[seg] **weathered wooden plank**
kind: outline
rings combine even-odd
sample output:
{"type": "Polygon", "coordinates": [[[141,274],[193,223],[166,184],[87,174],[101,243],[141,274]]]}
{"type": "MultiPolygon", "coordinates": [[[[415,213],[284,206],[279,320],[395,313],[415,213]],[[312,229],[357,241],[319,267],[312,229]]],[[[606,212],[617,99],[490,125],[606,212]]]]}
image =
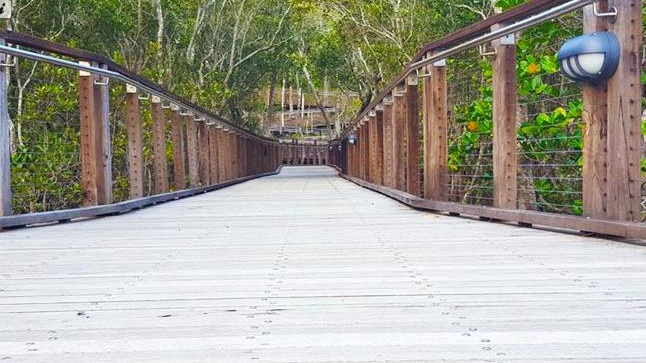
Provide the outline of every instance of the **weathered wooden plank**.
{"type": "Polygon", "coordinates": [[[153,122],[152,128],[153,138],[153,164],[154,194],[160,194],[167,193],[169,190],[169,186],[168,169],[166,155],[166,119],[160,98],[153,96],[151,102],[151,111],[153,122]]]}
{"type": "Polygon", "coordinates": [[[186,169],[185,162],[186,164],[185,138],[184,125],[178,107],[171,106],[171,123],[172,133],[173,157],[173,177],[175,190],[182,190],[186,188],[186,169]]]}
{"type": "Polygon", "coordinates": [[[405,117],[406,137],[406,191],[410,194],[420,196],[420,177],[419,122],[419,94],[418,90],[419,86],[419,80],[416,74],[407,77],[405,103],[406,101],[406,113],[405,117]]]}
{"type": "Polygon", "coordinates": [[[517,140],[517,122],[518,104],[516,72],[516,48],[515,44],[502,45],[499,39],[492,43],[496,53],[493,63],[493,139],[494,207],[513,209],[517,208],[517,140]]]}
{"type": "MultiPolygon", "coordinates": [[[[643,305],[646,295],[644,247],[610,241],[431,214],[413,210],[336,177],[333,169],[309,167],[285,169],[280,177],[262,179],[233,188],[151,208],[130,215],[7,233],[0,245],[0,283],[4,290],[0,295],[0,351],[5,361],[67,363],[120,361],[125,362],[239,362],[258,361],[307,363],[388,361],[399,362],[482,362],[486,361],[541,362],[643,362],[646,357],[646,316],[643,305]],[[308,191],[300,196],[298,207],[294,208],[293,189],[308,191]]],[[[502,209],[506,213],[522,212],[502,209]]]]}
{"type": "Polygon", "coordinates": [[[641,136],[641,107],[642,87],[640,78],[641,74],[641,48],[643,35],[642,22],[642,1],[635,0],[610,1],[610,5],[615,7],[618,13],[616,21],[610,25],[610,29],[616,34],[620,41],[621,54],[618,68],[615,74],[608,82],[608,153],[607,180],[608,185],[607,202],[607,217],[612,219],[632,221],[641,221],[641,186],[642,180],[640,168],[643,140],[641,136]]]}
{"type": "MultiPolygon", "coordinates": [[[[6,67],[0,67],[0,217],[12,215],[11,169],[10,134],[10,122],[8,110],[8,84],[7,80],[8,72],[6,67]]],[[[7,63],[7,54],[0,54],[0,63],[7,63]]],[[[0,37],[0,45],[5,45],[5,40],[0,37]]]]}
{"type": "Polygon", "coordinates": [[[219,183],[211,186],[178,191],[107,205],[88,207],[58,211],[46,212],[0,217],[0,231],[5,228],[10,228],[30,226],[36,226],[59,222],[67,222],[75,220],[84,220],[89,218],[122,214],[163,203],[210,192],[255,179],[272,175],[279,173],[280,167],[276,170],[251,176],[219,183]]]}
{"type": "Polygon", "coordinates": [[[448,179],[448,98],[447,72],[444,60],[443,61],[427,67],[431,77],[424,78],[424,195],[426,199],[442,201],[446,199],[448,179]]]}
{"type": "Polygon", "coordinates": [[[144,197],[145,193],[144,188],[144,166],[143,143],[143,137],[140,104],[137,89],[127,85],[126,105],[127,111],[126,120],[127,124],[128,152],[129,194],[131,199],[136,199],[144,197]]]}

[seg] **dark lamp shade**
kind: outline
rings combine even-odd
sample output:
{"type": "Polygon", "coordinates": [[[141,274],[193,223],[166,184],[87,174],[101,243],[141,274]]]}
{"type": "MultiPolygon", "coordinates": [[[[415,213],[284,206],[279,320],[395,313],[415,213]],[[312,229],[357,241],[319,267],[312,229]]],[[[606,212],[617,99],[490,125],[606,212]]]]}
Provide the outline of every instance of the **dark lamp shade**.
{"type": "Polygon", "coordinates": [[[619,42],[615,34],[607,32],[598,32],[587,34],[568,40],[561,48],[558,53],[557,59],[562,73],[573,81],[584,83],[599,83],[608,79],[613,76],[619,64],[620,54],[620,47],[619,42]]]}

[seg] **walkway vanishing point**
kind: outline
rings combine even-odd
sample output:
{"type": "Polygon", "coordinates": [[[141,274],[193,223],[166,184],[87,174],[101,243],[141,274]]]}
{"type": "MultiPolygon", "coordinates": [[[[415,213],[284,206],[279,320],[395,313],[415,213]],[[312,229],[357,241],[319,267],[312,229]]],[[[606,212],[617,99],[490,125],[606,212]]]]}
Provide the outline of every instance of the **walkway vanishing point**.
{"type": "Polygon", "coordinates": [[[421,212],[337,177],[335,170],[325,167],[285,167],[280,175],[259,179],[210,193],[122,215],[82,222],[3,232],[0,236],[0,361],[11,362],[391,362],[646,362],[646,248],[641,246],[421,212]]]}

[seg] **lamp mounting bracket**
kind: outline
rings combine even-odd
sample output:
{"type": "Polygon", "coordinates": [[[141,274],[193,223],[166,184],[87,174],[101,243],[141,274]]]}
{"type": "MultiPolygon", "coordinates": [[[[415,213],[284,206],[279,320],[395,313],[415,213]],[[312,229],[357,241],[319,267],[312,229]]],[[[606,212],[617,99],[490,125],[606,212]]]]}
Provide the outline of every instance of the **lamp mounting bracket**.
{"type": "Polygon", "coordinates": [[[593,5],[593,12],[594,16],[601,18],[602,18],[606,17],[611,19],[608,20],[613,23],[615,22],[617,15],[617,8],[613,6],[609,7],[608,11],[604,12],[600,12],[598,2],[594,2],[593,5]]]}

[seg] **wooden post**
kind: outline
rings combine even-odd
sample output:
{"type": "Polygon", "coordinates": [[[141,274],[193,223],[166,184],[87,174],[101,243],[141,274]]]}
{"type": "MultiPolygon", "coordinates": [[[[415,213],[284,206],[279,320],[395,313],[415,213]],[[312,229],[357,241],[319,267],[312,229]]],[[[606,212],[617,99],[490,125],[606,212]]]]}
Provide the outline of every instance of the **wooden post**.
{"type": "Polygon", "coordinates": [[[128,142],[128,166],[129,176],[130,198],[135,199],[144,197],[144,168],[143,145],[143,139],[141,118],[139,96],[135,87],[128,85],[126,87],[127,126],[128,142]]]}
{"type": "Polygon", "coordinates": [[[188,168],[189,170],[189,185],[192,189],[199,185],[199,171],[198,150],[197,131],[197,127],[193,114],[188,114],[190,115],[185,116],[185,120],[187,137],[188,168]]]}
{"type": "Polygon", "coordinates": [[[494,183],[494,207],[513,209],[517,208],[517,98],[516,75],[516,44],[501,44],[500,39],[492,42],[496,53],[493,65],[493,161],[494,183]]]}
{"type": "Polygon", "coordinates": [[[218,151],[218,179],[219,183],[227,181],[228,176],[226,166],[227,156],[227,150],[224,130],[220,125],[216,129],[216,136],[218,151]]]}
{"type": "Polygon", "coordinates": [[[375,126],[374,146],[375,162],[375,166],[374,183],[380,185],[384,185],[384,116],[384,104],[380,104],[376,107],[375,126]]]}
{"type": "Polygon", "coordinates": [[[205,121],[201,121],[197,123],[198,133],[198,153],[199,159],[198,166],[199,172],[198,172],[201,185],[206,186],[211,184],[210,179],[210,172],[209,168],[210,166],[209,153],[210,149],[206,123],[205,121]]]}
{"type": "MultiPolygon", "coordinates": [[[[607,163],[608,101],[607,84],[582,86],[583,107],[582,120],[584,124],[583,159],[583,211],[585,216],[602,219],[606,217],[607,177],[607,163]]],[[[583,9],[584,21],[584,33],[609,30],[607,18],[595,16],[593,10],[593,5],[588,5],[583,9]]],[[[607,11],[607,0],[599,0],[598,5],[603,12],[607,11]]]]}
{"type": "Polygon", "coordinates": [[[394,94],[393,117],[393,156],[392,156],[394,187],[395,189],[405,191],[406,189],[406,175],[405,146],[404,141],[406,128],[404,116],[405,114],[405,92],[398,86],[394,94]]]}
{"type": "Polygon", "coordinates": [[[210,169],[210,184],[217,184],[219,181],[219,159],[217,134],[217,130],[215,124],[207,125],[210,153],[209,151],[210,169]]]}
{"type": "MultiPolygon", "coordinates": [[[[98,204],[111,204],[113,200],[112,173],[111,131],[109,115],[110,117],[109,100],[110,102],[109,82],[109,78],[99,78],[94,84],[96,120],[100,123],[97,125],[99,134],[98,136],[100,144],[98,152],[100,161],[97,167],[98,172],[97,177],[101,178],[98,183],[98,204]]],[[[98,68],[107,69],[107,65],[102,65],[95,62],[93,65],[98,68]]]]}
{"type": "Polygon", "coordinates": [[[369,150],[368,151],[369,163],[368,172],[369,170],[368,179],[369,182],[374,183],[377,178],[377,152],[376,154],[377,146],[377,110],[373,111],[370,111],[368,125],[368,137],[370,140],[369,150]]]}
{"type": "Polygon", "coordinates": [[[174,186],[175,190],[182,190],[186,188],[185,148],[184,145],[184,129],[182,119],[179,113],[179,107],[172,105],[171,108],[172,135],[173,153],[173,166],[174,186]]]}
{"type": "Polygon", "coordinates": [[[368,129],[369,122],[366,120],[364,125],[362,125],[361,129],[361,135],[359,138],[359,142],[361,153],[360,159],[359,163],[362,168],[360,178],[367,181],[369,180],[370,168],[369,149],[370,151],[370,139],[368,129]]]}
{"type": "Polygon", "coordinates": [[[154,165],[153,169],[154,181],[154,190],[155,194],[160,194],[167,193],[169,189],[166,153],[166,121],[160,97],[152,96],[151,101],[151,110],[153,122],[152,128],[153,130],[153,143],[154,165]]]}
{"type": "MultiPolygon", "coordinates": [[[[12,199],[10,165],[11,165],[10,140],[10,129],[9,124],[10,122],[8,110],[8,87],[7,82],[8,72],[8,68],[4,67],[0,67],[0,216],[8,216],[12,214],[12,199]]],[[[0,52],[0,63],[7,63],[7,55],[0,52]]],[[[0,44],[5,46],[5,40],[0,38],[0,44]]]]}
{"type": "Polygon", "coordinates": [[[640,161],[642,152],[641,125],[641,101],[642,94],[640,77],[641,73],[641,49],[643,33],[642,24],[642,1],[636,0],[613,0],[608,4],[617,8],[617,20],[609,27],[618,37],[621,49],[620,62],[617,71],[608,83],[608,146],[607,181],[608,188],[607,199],[607,217],[611,219],[630,221],[641,221],[640,199],[642,178],[640,172],[640,161]]]}
{"type": "Polygon", "coordinates": [[[392,95],[384,98],[384,110],[383,114],[384,120],[384,147],[383,151],[384,175],[384,185],[390,188],[394,188],[393,167],[393,116],[394,112],[392,95]]]}
{"type": "Polygon", "coordinates": [[[406,103],[406,135],[407,155],[406,159],[407,181],[406,191],[411,195],[420,196],[420,170],[419,163],[420,159],[419,140],[419,115],[418,100],[419,94],[418,89],[419,81],[416,74],[412,74],[407,78],[406,103]]]}
{"type": "MultiPolygon", "coordinates": [[[[79,74],[79,88],[80,96],[79,100],[80,116],[80,130],[81,162],[82,172],[81,179],[83,191],[83,206],[89,207],[105,203],[106,199],[106,191],[105,178],[106,180],[104,157],[104,124],[106,120],[103,117],[103,107],[98,107],[104,100],[102,96],[95,91],[95,81],[98,81],[98,77],[89,73],[81,71],[79,74]]],[[[81,64],[90,65],[87,61],[81,64]]]]}
{"type": "Polygon", "coordinates": [[[424,100],[423,104],[424,114],[424,194],[426,199],[442,201],[446,200],[446,193],[448,181],[448,106],[446,61],[442,60],[428,67],[431,76],[424,79],[424,100]]]}
{"type": "Polygon", "coordinates": [[[234,131],[230,130],[229,135],[229,143],[230,147],[229,160],[230,173],[231,179],[238,179],[237,168],[237,159],[238,155],[237,144],[237,136],[234,131]]]}

